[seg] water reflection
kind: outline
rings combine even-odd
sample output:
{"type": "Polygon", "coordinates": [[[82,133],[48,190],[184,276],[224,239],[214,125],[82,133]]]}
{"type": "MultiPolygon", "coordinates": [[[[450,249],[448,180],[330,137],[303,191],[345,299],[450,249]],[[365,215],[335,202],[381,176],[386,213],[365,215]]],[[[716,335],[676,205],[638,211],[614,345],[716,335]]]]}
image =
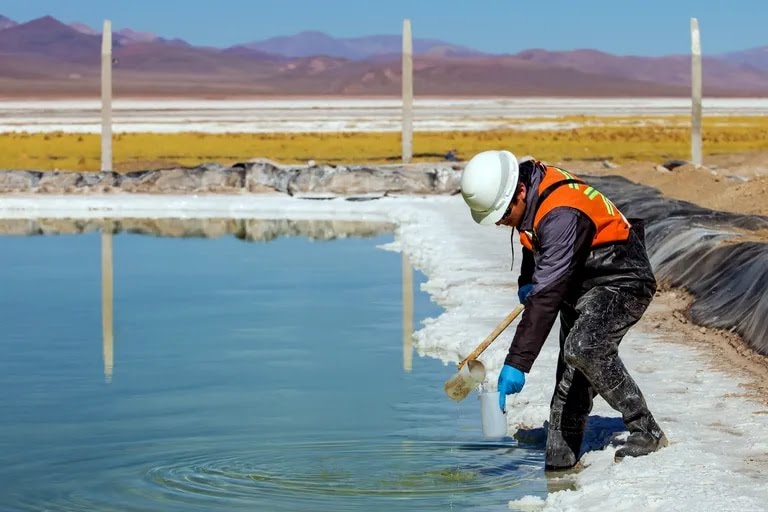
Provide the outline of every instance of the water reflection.
{"type": "MultiPolygon", "coordinates": [[[[391,232],[394,226],[388,223],[329,220],[249,219],[180,219],[176,218],[160,219],[74,219],[41,218],[37,219],[0,219],[0,235],[32,236],[44,235],[79,234],[95,231],[101,231],[102,313],[102,326],[104,373],[106,382],[111,382],[114,368],[113,335],[113,235],[122,232],[166,237],[201,238],[214,238],[230,235],[249,241],[271,241],[284,236],[300,236],[315,240],[329,240],[352,237],[372,237],[391,232]]],[[[412,372],[413,358],[413,268],[406,253],[402,253],[403,370],[407,373],[412,372]]]]}
{"type": "Polygon", "coordinates": [[[113,334],[113,236],[108,222],[107,222],[101,236],[101,264],[102,286],[102,326],[103,348],[103,357],[105,381],[111,383],[114,365],[113,334]]]}
{"type": "Polygon", "coordinates": [[[409,259],[407,253],[402,252],[402,280],[403,292],[402,296],[403,322],[403,368],[406,373],[410,373],[412,369],[413,355],[413,347],[412,343],[413,331],[413,310],[414,306],[413,301],[413,270],[409,259]]]}
{"type": "Polygon", "coordinates": [[[168,237],[201,238],[216,238],[231,235],[243,240],[252,241],[271,241],[281,237],[290,237],[299,236],[314,240],[330,240],[352,237],[370,238],[392,232],[394,227],[391,223],[335,220],[248,219],[211,218],[207,219],[185,219],[175,218],[153,219],[137,218],[115,219],[73,219],[39,218],[37,219],[0,219],[0,235],[34,235],[77,234],[98,231],[115,234],[123,232],[168,237]]]}
{"type": "MultiPolygon", "coordinates": [[[[113,235],[122,232],[167,237],[200,238],[215,238],[230,235],[246,241],[271,241],[284,236],[299,236],[314,240],[332,240],[340,238],[361,237],[368,238],[391,232],[394,226],[388,223],[330,220],[246,219],[180,219],[176,218],[160,219],[76,219],[39,218],[35,219],[0,219],[0,235],[24,236],[78,234],[101,231],[102,346],[105,383],[111,383],[114,370],[113,293],[113,235]]],[[[413,303],[413,271],[407,256],[403,253],[403,366],[406,373],[412,370],[413,303]]]]}
{"type": "MultiPolygon", "coordinates": [[[[271,241],[283,236],[300,236],[315,240],[329,240],[352,237],[372,237],[393,231],[393,225],[388,223],[329,220],[247,219],[142,219],[75,219],[39,218],[35,219],[0,219],[0,235],[32,236],[42,235],[80,234],[95,231],[101,231],[102,319],[103,357],[105,381],[111,383],[114,366],[113,311],[113,235],[122,232],[166,237],[201,238],[214,238],[230,235],[249,241],[271,241]]],[[[407,254],[402,253],[402,294],[403,370],[410,374],[413,364],[413,316],[414,312],[413,269],[407,254]]]]}

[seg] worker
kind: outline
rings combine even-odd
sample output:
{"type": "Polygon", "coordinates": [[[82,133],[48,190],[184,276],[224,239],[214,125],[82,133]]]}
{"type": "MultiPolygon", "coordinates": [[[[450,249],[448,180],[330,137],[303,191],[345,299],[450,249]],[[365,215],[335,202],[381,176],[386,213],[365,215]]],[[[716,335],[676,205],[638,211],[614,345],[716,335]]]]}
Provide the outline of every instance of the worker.
{"type": "Polygon", "coordinates": [[[615,452],[615,460],[646,455],[667,445],[667,439],[651,413],[641,391],[618,356],[618,346],[629,329],[638,322],[653,298],[657,284],[645,249],[643,222],[627,219],[607,197],[566,170],[528,158],[519,160],[509,151],[497,150],[478,153],[466,164],[461,180],[461,194],[475,222],[487,226],[507,226],[518,230],[523,247],[518,289],[519,301],[526,305],[498,378],[500,406],[504,410],[507,395],[520,392],[525,384],[525,376],[531,369],[559,313],[560,323],[560,347],[546,443],[545,467],[549,470],[570,469],[578,462],[587,419],[597,393],[621,415],[629,433],[626,443],[615,452]]]}

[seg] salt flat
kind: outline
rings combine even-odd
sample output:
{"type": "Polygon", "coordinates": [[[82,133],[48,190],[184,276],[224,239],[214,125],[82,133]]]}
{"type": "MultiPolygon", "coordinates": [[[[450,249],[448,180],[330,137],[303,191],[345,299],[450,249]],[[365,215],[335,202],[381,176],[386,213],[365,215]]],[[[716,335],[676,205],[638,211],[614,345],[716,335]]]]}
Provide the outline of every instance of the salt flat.
{"type": "MultiPolygon", "coordinates": [[[[397,99],[359,99],[337,98],[233,100],[194,100],[186,99],[146,100],[117,98],[113,103],[113,129],[115,133],[138,132],[170,133],[192,131],[215,133],[399,131],[401,127],[401,102],[397,99]]],[[[437,99],[416,99],[414,103],[414,129],[418,131],[514,129],[566,129],[580,126],[580,122],[557,120],[561,116],[585,115],[592,116],[651,116],[690,115],[690,98],[521,98],[437,99]]],[[[88,100],[26,100],[0,101],[0,132],[46,132],[101,133],[100,99],[88,100]]],[[[704,115],[768,115],[768,98],[704,98],[703,103],[704,115]]]]}

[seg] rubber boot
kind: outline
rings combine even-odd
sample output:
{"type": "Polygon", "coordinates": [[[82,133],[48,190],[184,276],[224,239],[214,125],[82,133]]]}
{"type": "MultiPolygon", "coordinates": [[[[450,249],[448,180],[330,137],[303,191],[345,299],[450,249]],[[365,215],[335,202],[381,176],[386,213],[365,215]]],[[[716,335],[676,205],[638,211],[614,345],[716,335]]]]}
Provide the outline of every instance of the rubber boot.
{"type": "Polygon", "coordinates": [[[623,420],[630,433],[626,443],[615,454],[615,459],[620,460],[627,456],[634,457],[642,456],[654,452],[668,444],[667,438],[653,417],[638,386],[627,373],[625,379],[616,387],[602,396],[613,408],[622,413],[623,420]]]}
{"type": "Polygon", "coordinates": [[[637,457],[646,455],[656,451],[668,445],[668,441],[665,435],[652,416],[650,412],[646,409],[640,417],[627,423],[630,434],[625,444],[616,451],[615,458],[617,461],[627,457],[637,457]]]}
{"type": "Polygon", "coordinates": [[[574,467],[579,459],[588,413],[583,413],[576,414],[564,409],[565,404],[556,398],[553,401],[550,412],[550,421],[547,436],[545,460],[545,470],[552,471],[566,470],[574,467]]]}
{"type": "Polygon", "coordinates": [[[545,461],[545,470],[550,471],[558,471],[571,469],[577,464],[584,433],[583,431],[566,431],[550,429],[547,437],[545,461]]]}

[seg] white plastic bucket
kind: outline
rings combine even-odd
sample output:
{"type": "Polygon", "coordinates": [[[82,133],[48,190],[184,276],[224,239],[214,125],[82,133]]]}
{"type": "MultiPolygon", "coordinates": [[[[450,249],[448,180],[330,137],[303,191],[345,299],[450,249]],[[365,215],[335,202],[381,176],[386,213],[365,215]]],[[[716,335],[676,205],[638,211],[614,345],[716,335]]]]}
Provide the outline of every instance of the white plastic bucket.
{"type": "Polygon", "coordinates": [[[499,391],[488,391],[482,390],[479,395],[481,406],[481,413],[482,429],[484,437],[495,439],[501,438],[507,436],[507,422],[505,414],[499,407],[499,391]]]}

